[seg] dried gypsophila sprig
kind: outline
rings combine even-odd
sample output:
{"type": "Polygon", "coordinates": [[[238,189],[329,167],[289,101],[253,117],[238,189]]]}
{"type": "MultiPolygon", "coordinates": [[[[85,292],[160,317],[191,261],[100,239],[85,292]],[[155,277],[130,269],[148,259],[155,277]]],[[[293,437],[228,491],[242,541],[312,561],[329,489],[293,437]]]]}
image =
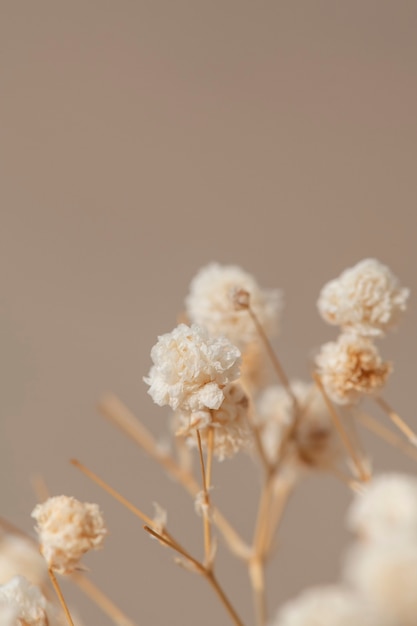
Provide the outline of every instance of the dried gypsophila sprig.
{"type": "MultiPolygon", "coordinates": [[[[300,413],[292,439],[287,460],[294,469],[302,470],[308,468],[327,469],[335,466],[342,457],[343,450],[340,440],[321,394],[314,384],[295,380],[291,384],[291,388],[297,399],[300,413]]],[[[260,429],[263,446],[271,462],[276,463],[284,436],[294,423],[295,419],[292,402],[285,388],[279,385],[273,385],[264,390],[257,400],[257,419],[260,429]]]]}
{"type": "Polygon", "coordinates": [[[203,446],[206,447],[210,429],[212,430],[213,440],[213,453],[217,460],[222,461],[226,458],[231,458],[239,451],[243,449],[248,450],[252,448],[252,434],[248,420],[249,401],[243,389],[239,383],[231,383],[223,388],[224,399],[218,410],[202,411],[190,415],[179,412],[174,416],[177,424],[176,433],[178,437],[185,437],[189,447],[197,447],[196,430],[198,428],[203,446]]]}
{"type": "Polygon", "coordinates": [[[149,385],[148,391],[155,403],[161,406],[168,405],[175,410],[179,409],[187,413],[191,413],[209,409],[219,409],[224,399],[223,387],[238,378],[241,359],[240,350],[224,337],[217,338],[211,337],[205,329],[196,325],[190,327],[181,323],[174,330],[159,337],[157,344],[151,349],[151,357],[154,364],[144,382],[149,385]]]}
{"type": "Polygon", "coordinates": [[[20,575],[16,575],[6,583],[0,586],[0,624],[3,626],[14,626],[22,624],[26,626],[50,626],[51,623],[47,615],[47,600],[37,586],[30,584],[26,578],[20,575]]]}
{"type": "Polygon", "coordinates": [[[240,310],[235,305],[235,294],[240,291],[248,293],[250,298],[252,308],[266,334],[270,337],[276,336],[279,330],[282,305],[282,296],[280,291],[276,289],[262,289],[252,275],[235,265],[221,265],[217,263],[211,263],[200,270],[191,282],[189,294],[186,298],[186,312],[191,322],[204,326],[214,336],[225,336],[242,350],[250,343],[258,340],[257,332],[252,321],[245,310],[240,310]]]}
{"type": "Polygon", "coordinates": [[[385,385],[388,377],[392,370],[392,365],[388,362],[383,361],[376,347],[369,338],[362,337],[354,333],[346,332],[340,335],[336,342],[329,342],[323,345],[315,360],[316,366],[326,392],[331,400],[337,404],[346,405],[357,403],[364,395],[374,395],[381,391],[385,385]]]}
{"type": "Polygon", "coordinates": [[[62,495],[50,498],[45,502],[36,506],[32,513],[32,517],[37,521],[36,530],[39,537],[40,549],[48,565],[49,569],[62,574],[69,574],[75,570],[82,556],[89,550],[101,548],[107,531],[102,515],[97,504],[82,503],[74,498],[62,495]]]}
{"type": "Polygon", "coordinates": [[[327,283],[322,289],[317,305],[321,316],[328,322],[353,331],[364,336],[382,336],[389,330],[395,327],[406,308],[410,291],[406,288],[401,287],[398,280],[387,266],[374,259],[365,259],[353,267],[346,270],[337,278],[327,283]]]}

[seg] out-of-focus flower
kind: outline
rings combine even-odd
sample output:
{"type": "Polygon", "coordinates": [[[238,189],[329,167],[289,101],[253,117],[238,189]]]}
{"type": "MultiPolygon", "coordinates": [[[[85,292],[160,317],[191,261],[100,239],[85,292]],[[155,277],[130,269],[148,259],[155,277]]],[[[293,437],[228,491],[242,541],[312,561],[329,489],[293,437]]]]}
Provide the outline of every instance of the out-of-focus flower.
{"type": "Polygon", "coordinates": [[[318,302],[318,308],[321,315],[327,322],[349,329],[353,329],[356,333],[367,336],[382,336],[388,330],[396,326],[401,315],[405,311],[410,289],[400,287],[398,280],[392,273],[389,268],[374,259],[365,259],[353,267],[346,270],[336,279],[329,282],[322,289],[318,302]]]}
{"type": "Polygon", "coordinates": [[[20,534],[0,529],[0,584],[7,583],[10,579],[19,574],[25,577],[28,581],[34,585],[42,586],[48,578],[45,560],[40,553],[36,543],[20,534]]]}
{"type": "Polygon", "coordinates": [[[365,485],[362,492],[356,495],[350,507],[347,519],[349,529],[358,534],[360,538],[373,542],[394,542],[403,541],[408,538],[417,543],[417,477],[399,474],[383,474],[373,478],[373,480],[365,485]]]}
{"type": "Polygon", "coordinates": [[[352,626],[356,624],[360,626],[385,626],[385,620],[375,613],[358,594],[341,586],[329,586],[312,588],[303,592],[297,597],[288,602],[280,609],[276,618],[271,622],[269,626],[352,626]]]}
{"type": "Polygon", "coordinates": [[[200,270],[190,284],[190,292],[186,299],[186,311],[191,322],[205,326],[213,336],[225,336],[242,349],[249,343],[258,339],[256,328],[247,311],[236,305],[236,294],[245,293],[246,298],[264,330],[269,337],[275,336],[278,332],[282,305],[282,297],[280,291],[276,289],[261,289],[257,283],[254,277],[237,266],[225,266],[215,263],[211,263],[200,270]]]}
{"type": "Polygon", "coordinates": [[[415,626],[417,611],[417,543],[406,541],[393,543],[358,544],[348,553],[345,566],[345,576],[378,612],[396,626],[415,626]]]}
{"type": "Polygon", "coordinates": [[[337,404],[352,404],[356,402],[365,394],[375,394],[383,388],[392,369],[391,364],[383,361],[376,347],[369,339],[350,333],[342,333],[337,341],[324,344],[316,358],[316,364],[324,387],[329,397],[337,404]]]}
{"type": "Polygon", "coordinates": [[[228,384],[223,390],[225,399],[217,410],[205,411],[194,413],[192,422],[187,414],[179,414],[179,434],[186,435],[188,444],[194,447],[197,445],[195,429],[199,429],[202,444],[206,447],[211,428],[213,435],[213,454],[220,461],[233,456],[241,449],[247,449],[252,445],[251,432],[248,421],[248,399],[241,386],[237,383],[228,384]]]}
{"type": "Polygon", "coordinates": [[[209,409],[218,409],[224,400],[223,387],[239,377],[239,369],[241,362],[240,351],[224,337],[218,338],[211,337],[206,330],[196,325],[191,327],[181,324],[171,332],[160,336],[156,345],[152,348],[151,357],[154,364],[145,380],[149,387],[148,391],[155,403],[161,406],[168,405],[172,408],[192,413],[209,409]]]}
{"type": "MultiPolygon", "coordinates": [[[[297,381],[291,381],[291,388],[297,400],[300,414],[291,446],[292,452],[292,459],[309,467],[326,468],[338,461],[341,455],[340,437],[336,431],[322,396],[314,384],[297,381]]],[[[288,431],[294,420],[293,402],[284,387],[276,385],[268,388],[260,395],[257,404],[257,413],[261,434],[262,442],[269,458],[272,462],[276,461],[284,434],[288,431]]]]}
{"type": "Polygon", "coordinates": [[[3,626],[15,626],[23,623],[26,626],[48,626],[49,624],[46,611],[48,603],[38,587],[32,585],[22,576],[15,576],[7,583],[0,587],[0,624],[3,626]]]}
{"type": "Polygon", "coordinates": [[[65,496],[56,496],[49,499],[45,502],[36,506],[32,513],[37,522],[36,530],[39,536],[40,548],[49,568],[63,574],[70,573],[76,568],[83,554],[90,550],[102,547],[104,537],[107,532],[102,515],[97,504],[82,503],[74,498],[65,496]]]}

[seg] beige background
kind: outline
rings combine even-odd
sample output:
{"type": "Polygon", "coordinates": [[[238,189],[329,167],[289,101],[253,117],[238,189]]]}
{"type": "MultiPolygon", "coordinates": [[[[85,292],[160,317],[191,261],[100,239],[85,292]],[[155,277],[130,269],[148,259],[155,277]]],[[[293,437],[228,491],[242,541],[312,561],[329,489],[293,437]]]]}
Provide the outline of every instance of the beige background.
{"type": "MultiPolygon", "coordinates": [[[[283,332],[276,346],[290,375],[306,376],[311,349],[336,334],[317,317],[315,302],[322,283],[365,256],[375,256],[387,263],[416,294],[417,96],[417,3],[404,1],[259,2],[235,1],[70,2],[1,0],[0,4],[1,212],[0,252],[1,474],[1,514],[29,532],[33,526],[29,514],[34,504],[29,475],[41,471],[54,494],[63,492],[102,504],[111,532],[105,550],[87,559],[95,579],[138,623],[155,626],[227,624],[227,619],[202,581],[173,566],[170,555],[148,539],[133,518],[68,465],[67,458],[77,455],[150,513],[154,499],[167,508],[173,531],[197,553],[201,544],[201,528],[190,501],[159,470],[95,412],[96,399],[106,390],[115,390],[157,434],[164,432],[165,412],[153,405],[141,380],[150,367],[149,351],[158,334],[171,330],[192,276],[207,261],[234,262],[255,274],[264,286],[282,286],[287,301],[283,332]]],[[[283,529],[280,554],[269,572],[270,608],[308,584],[335,578],[345,535],[341,529],[348,494],[329,477],[308,480],[292,502],[283,529]]],[[[401,331],[383,343],[384,354],[395,361],[396,371],[387,393],[397,410],[415,422],[416,311],[414,297],[401,331]]],[[[252,529],[258,479],[246,457],[215,468],[215,497],[248,538],[252,529]]],[[[219,575],[248,625],[252,622],[248,583],[236,564],[221,549],[219,575]]],[[[412,464],[370,440],[375,466],[414,469],[412,464]]],[[[86,624],[109,622],[69,587],[66,594],[81,608],[86,624]]]]}

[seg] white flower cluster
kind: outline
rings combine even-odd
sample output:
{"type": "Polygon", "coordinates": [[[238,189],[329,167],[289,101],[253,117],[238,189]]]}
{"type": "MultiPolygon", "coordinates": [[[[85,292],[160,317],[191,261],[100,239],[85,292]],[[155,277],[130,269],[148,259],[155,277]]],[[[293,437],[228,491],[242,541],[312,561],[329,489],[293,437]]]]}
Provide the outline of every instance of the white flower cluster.
{"type": "Polygon", "coordinates": [[[348,333],[344,333],[339,336],[338,341],[325,343],[316,358],[316,364],[324,386],[330,398],[337,404],[352,404],[356,402],[365,394],[375,394],[383,388],[392,369],[391,363],[383,361],[375,345],[367,338],[348,333]]]}
{"type": "Polygon", "coordinates": [[[242,350],[251,342],[259,339],[253,321],[246,310],[237,306],[236,294],[243,293],[248,297],[249,304],[267,335],[271,337],[278,333],[282,303],[282,297],[280,291],[275,289],[261,289],[257,283],[254,277],[237,266],[225,266],[215,263],[211,263],[200,270],[190,284],[190,292],[186,299],[186,312],[191,322],[205,327],[214,336],[225,336],[242,350]]]}
{"type": "MultiPolygon", "coordinates": [[[[340,438],[335,429],[322,395],[314,384],[297,381],[291,381],[291,388],[297,400],[300,413],[292,444],[292,461],[295,461],[297,466],[323,468],[333,465],[341,456],[340,438]]],[[[286,389],[278,385],[269,387],[262,392],[257,401],[257,412],[263,445],[271,462],[277,462],[281,441],[295,419],[292,402],[286,389]]]]}
{"type": "Polygon", "coordinates": [[[271,626],[355,626],[389,626],[363,599],[360,595],[344,587],[334,585],[308,589],[302,593],[295,599],[288,602],[281,608],[271,626]]]}
{"type": "Polygon", "coordinates": [[[382,336],[388,330],[396,326],[402,313],[406,310],[406,306],[409,295],[409,289],[400,287],[398,280],[387,266],[374,259],[365,259],[353,267],[346,270],[336,279],[329,282],[322,289],[318,302],[318,309],[324,319],[328,322],[339,326],[345,329],[352,329],[355,333],[365,336],[382,336]]]}
{"type": "Polygon", "coordinates": [[[372,342],[372,338],[382,336],[397,324],[402,313],[406,308],[409,290],[400,287],[397,279],[386,266],[374,259],[365,259],[352,268],[348,269],[338,278],[329,282],[323,287],[318,302],[319,312],[326,321],[340,326],[342,333],[337,341],[325,344],[316,358],[316,364],[324,386],[330,398],[338,404],[351,404],[360,400],[365,394],[377,394],[383,387],[391,370],[391,365],[383,361],[376,347],[372,342]]]}
{"type": "Polygon", "coordinates": [[[180,434],[184,434],[189,445],[193,447],[197,446],[195,427],[198,427],[203,445],[207,445],[209,429],[213,430],[213,450],[217,460],[222,461],[235,455],[240,449],[250,449],[252,433],[249,427],[247,414],[248,410],[248,398],[239,383],[232,383],[223,388],[224,399],[219,409],[211,411],[208,418],[203,412],[201,422],[190,422],[187,415],[179,414],[180,428],[180,434]]]}
{"type": "Polygon", "coordinates": [[[83,503],[72,497],[62,496],[50,497],[45,503],[36,506],[32,513],[32,517],[36,519],[37,523],[36,530],[39,536],[40,546],[41,551],[50,569],[63,574],[71,573],[77,566],[82,556],[91,549],[97,549],[102,547],[104,537],[107,533],[103,518],[97,504],[83,503]]]}
{"type": "Polygon", "coordinates": [[[23,576],[15,576],[7,583],[0,586],[0,622],[1,626],[15,626],[21,624],[27,626],[49,626],[50,623],[47,616],[47,602],[45,598],[38,587],[30,584],[23,576]]]}
{"type": "Polygon", "coordinates": [[[151,350],[151,357],[154,364],[145,380],[149,387],[148,391],[155,403],[161,406],[168,405],[173,409],[191,413],[219,408],[224,400],[223,387],[238,378],[241,360],[240,351],[224,337],[217,338],[211,337],[205,329],[196,325],[189,327],[185,324],[181,324],[171,332],[160,336],[157,343],[151,350]]]}
{"type": "Polygon", "coordinates": [[[395,474],[376,477],[367,487],[363,494],[357,495],[349,513],[348,521],[351,528],[358,533],[358,540],[349,553],[345,567],[345,576],[350,583],[378,612],[380,616],[390,620],[393,625],[415,626],[417,611],[417,478],[395,474]]]}

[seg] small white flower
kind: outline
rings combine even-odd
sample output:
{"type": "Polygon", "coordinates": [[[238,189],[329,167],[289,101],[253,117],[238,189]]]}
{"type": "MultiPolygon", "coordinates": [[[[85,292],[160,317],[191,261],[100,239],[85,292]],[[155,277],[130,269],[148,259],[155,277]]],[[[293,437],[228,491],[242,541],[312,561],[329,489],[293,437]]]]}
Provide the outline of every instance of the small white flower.
{"type": "Polygon", "coordinates": [[[365,259],[353,267],[346,270],[336,279],[329,282],[322,289],[318,302],[318,308],[321,315],[327,322],[338,325],[346,329],[351,328],[356,332],[365,336],[383,336],[387,330],[396,326],[402,313],[406,310],[406,306],[409,295],[409,289],[400,287],[398,280],[392,273],[389,268],[374,259],[365,259]]]}
{"type": "Polygon", "coordinates": [[[212,335],[228,337],[234,344],[242,348],[252,341],[259,339],[253,321],[244,306],[240,307],[236,300],[236,294],[245,294],[237,299],[241,305],[250,302],[251,307],[267,335],[271,337],[276,335],[278,331],[282,306],[282,298],[279,290],[261,289],[252,275],[246,272],[236,265],[225,266],[215,263],[211,263],[200,270],[190,284],[190,292],[186,299],[186,311],[191,322],[206,327],[212,335]]]}
{"type": "Polygon", "coordinates": [[[417,543],[406,541],[396,543],[358,544],[348,553],[345,568],[345,576],[351,583],[378,612],[396,626],[415,626],[417,611],[417,543]]]}
{"type": "Polygon", "coordinates": [[[324,344],[316,358],[316,364],[324,387],[331,400],[338,404],[351,404],[357,402],[364,394],[376,394],[383,388],[392,369],[390,363],[383,361],[376,347],[369,339],[348,333],[342,333],[337,341],[324,344]]]}
{"type": "Polygon", "coordinates": [[[7,583],[0,587],[0,624],[3,626],[9,625],[24,624],[28,626],[48,626],[49,622],[46,614],[47,602],[45,598],[38,587],[32,585],[22,576],[15,576],[7,583]],[[6,622],[6,618],[12,620],[6,622]]]}
{"type": "Polygon", "coordinates": [[[160,336],[156,345],[152,348],[151,357],[154,364],[144,381],[150,386],[148,391],[155,403],[161,406],[168,405],[175,410],[178,409],[191,413],[209,409],[218,409],[224,400],[223,387],[239,377],[239,369],[241,362],[240,351],[225,338],[212,338],[206,330],[195,325],[190,328],[182,323],[171,332],[160,336]]]}
{"type": "Polygon", "coordinates": [[[198,414],[193,414],[194,419],[190,421],[188,414],[178,414],[180,426],[178,434],[186,436],[188,444],[193,447],[197,447],[197,440],[195,430],[198,428],[203,446],[207,445],[210,428],[213,433],[213,455],[220,461],[233,456],[242,449],[249,449],[252,443],[252,435],[249,425],[247,416],[249,401],[243,389],[238,383],[231,383],[224,388],[224,399],[221,405],[217,410],[203,411],[198,414]]]}
{"type": "Polygon", "coordinates": [[[417,542],[417,477],[399,474],[383,474],[376,477],[364,486],[363,491],[355,496],[348,513],[348,527],[361,538],[373,542],[402,541],[406,538],[417,542]]]}
{"type": "Polygon", "coordinates": [[[276,619],[271,622],[270,626],[355,626],[385,626],[385,621],[370,608],[359,595],[341,586],[335,586],[317,587],[306,590],[297,597],[286,603],[279,611],[276,619]]]}
{"type": "MultiPolygon", "coordinates": [[[[291,381],[291,388],[297,400],[300,412],[298,423],[292,443],[293,459],[309,467],[324,468],[335,463],[341,455],[341,448],[339,436],[335,429],[322,395],[314,384],[297,381],[291,381]]],[[[281,442],[284,435],[293,422],[294,416],[292,401],[284,387],[276,385],[268,388],[260,395],[257,405],[257,414],[261,430],[261,438],[269,459],[273,462],[277,460],[281,442]]]]}
{"type": "Polygon", "coordinates": [[[41,551],[47,562],[49,568],[63,574],[72,572],[77,566],[83,554],[90,550],[102,547],[104,537],[107,533],[101,513],[97,504],[82,503],[74,498],[65,496],[56,496],[49,499],[45,502],[36,506],[32,513],[32,517],[36,519],[37,523],[36,530],[39,537],[41,551]]]}

